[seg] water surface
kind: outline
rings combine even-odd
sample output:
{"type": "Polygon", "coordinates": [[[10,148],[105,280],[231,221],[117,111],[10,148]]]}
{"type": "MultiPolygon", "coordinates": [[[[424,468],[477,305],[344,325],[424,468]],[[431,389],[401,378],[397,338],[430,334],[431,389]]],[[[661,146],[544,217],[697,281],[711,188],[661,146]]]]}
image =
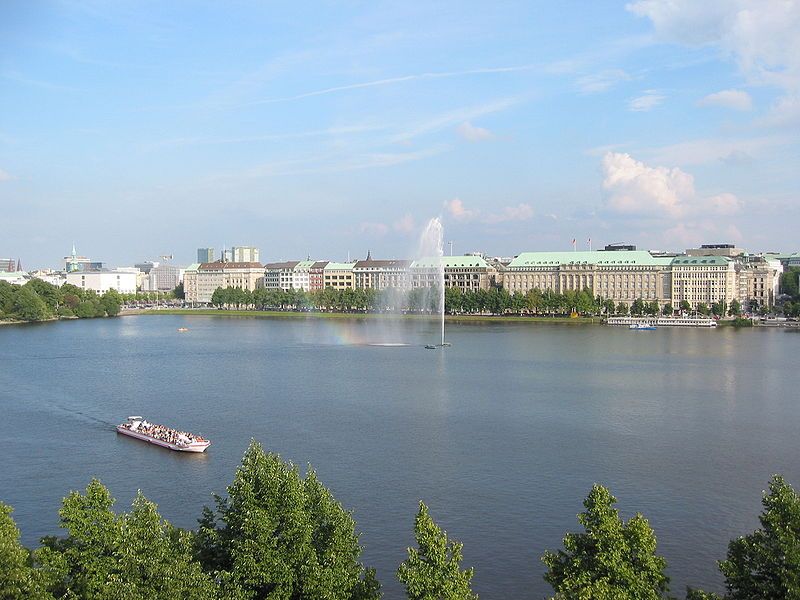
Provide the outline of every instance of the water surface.
{"type": "Polygon", "coordinates": [[[359,523],[366,563],[377,568],[387,599],[403,596],[393,574],[413,539],[413,521],[419,499],[426,501],[435,520],[464,545],[465,564],[476,567],[473,589],[484,598],[541,598],[549,593],[539,558],[545,549],[559,548],[565,531],[577,530],[575,516],[594,481],[610,486],[625,517],[641,510],[658,533],[659,551],[668,559],[673,591],[682,594],[686,584],[722,591],[715,561],[724,557],[728,539],[757,528],[761,491],[776,471],[800,488],[800,410],[798,406],[800,334],[776,330],[660,330],[644,333],[606,327],[511,323],[459,323],[448,326],[449,349],[427,350],[421,346],[438,340],[438,324],[360,320],[305,320],[156,316],[0,327],[0,500],[12,504],[26,544],[33,547],[41,536],[58,533],[57,511],[62,497],[97,476],[111,489],[120,509],[127,509],[138,488],[158,504],[163,516],[177,525],[191,528],[213,492],[223,493],[251,437],[302,466],[309,462],[359,523]],[[112,427],[131,413],[203,434],[214,442],[206,455],[182,455],[116,435],[112,427]]]}

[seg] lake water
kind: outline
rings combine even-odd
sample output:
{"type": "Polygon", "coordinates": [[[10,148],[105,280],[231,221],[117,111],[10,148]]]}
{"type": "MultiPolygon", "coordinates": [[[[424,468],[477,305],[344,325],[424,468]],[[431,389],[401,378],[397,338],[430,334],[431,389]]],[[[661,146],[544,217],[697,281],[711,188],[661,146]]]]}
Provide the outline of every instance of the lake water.
{"type": "Polygon", "coordinates": [[[403,596],[393,574],[413,541],[413,522],[419,499],[426,501],[436,522],[464,544],[464,565],[476,567],[473,589],[484,598],[540,598],[549,593],[539,558],[545,549],[559,549],[564,532],[579,530],[575,518],[593,482],[609,485],[625,518],[640,510],[654,526],[676,594],[688,584],[720,592],[723,586],[714,561],[724,557],[728,540],[757,527],[761,493],[773,473],[781,473],[796,487],[800,486],[800,368],[800,334],[779,330],[669,330],[638,332],[606,327],[517,323],[459,323],[448,326],[449,349],[425,350],[421,345],[437,341],[436,324],[366,320],[276,319],[142,316],[0,328],[0,499],[14,506],[24,543],[33,547],[42,535],[59,533],[57,511],[68,490],[83,489],[94,475],[110,488],[121,509],[127,509],[137,489],[158,503],[163,516],[180,527],[192,527],[213,492],[223,493],[251,437],[298,464],[311,463],[345,508],[352,509],[362,535],[365,563],[377,568],[387,599],[403,596]],[[205,435],[214,443],[206,455],[178,454],[117,435],[112,426],[132,414],[205,435]],[[406,342],[411,346],[373,346],[380,342],[406,342]]]}

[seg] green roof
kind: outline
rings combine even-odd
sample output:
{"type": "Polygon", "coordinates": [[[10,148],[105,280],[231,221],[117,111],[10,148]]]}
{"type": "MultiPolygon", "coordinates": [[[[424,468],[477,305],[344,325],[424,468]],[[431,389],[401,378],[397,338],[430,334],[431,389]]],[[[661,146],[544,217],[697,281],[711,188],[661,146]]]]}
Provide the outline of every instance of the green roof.
{"type": "Polygon", "coordinates": [[[718,256],[681,256],[673,259],[671,264],[675,266],[692,266],[696,267],[711,266],[726,266],[732,261],[728,257],[718,256]]]}
{"type": "Polygon", "coordinates": [[[508,265],[508,269],[523,268],[580,264],[606,266],[622,266],[626,265],[633,266],[667,266],[672,262],[672,257],[655,257],[645,250],[626,251],[608,251],[598,250],[596,251],[526,252],[519,255],[508,265]]]}
{"type": "Polygon", "coordinates": [[[348,263],[344,263],[330,262],[324,267],[324,271],[335,270],[352,270],[356,262],[348,263]]]}
{"type": "Polygon", "coordinates": [[[294,268],[294,270],[303,269],[308,269],[312,267],[317,261],[313,260],[306,260],[302,261],[299,261],[297,265],[294,268]]]}
{"type": "Polygon", "coordinates": [[[411,268],[437,268],[441,263],[446,268],[486,268],[489,266],[481,256],[444,256],[442,257],[427,257],[418,259],[412,262],[411,268]]]}
{"type": "Polygon", "coordinates": [[[194,263],[186,267],[185,271],[196,271],[199,269],[200,263],[194,263]]]}

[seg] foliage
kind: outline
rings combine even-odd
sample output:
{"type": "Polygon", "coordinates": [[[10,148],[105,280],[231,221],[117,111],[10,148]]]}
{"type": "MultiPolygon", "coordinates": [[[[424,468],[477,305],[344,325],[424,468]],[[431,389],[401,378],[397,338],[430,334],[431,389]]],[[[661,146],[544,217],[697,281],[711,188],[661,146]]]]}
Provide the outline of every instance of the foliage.
{"type": "Polygon", "coordinates": [[[75,491],[65,498],[60,513],[62,526],[69,533],[66,538],[44,538],[44,547],[37,551],[37,559],[51,579],[51,591],[58,597],[105,599],[129,598],[136,600],[189,597],[209,600],[216,597],[214,583],[193,559],[189,535],[175,529],[161,518],[154,504],[138,493],[129,513],[118,516],[111,510],[114,502],[107,489],[95,479],[87,487],[85,496],[75,491]]]}
{"type": "Polygon", "coordinates": [[[728,315],[731,316],[737,317],[741,315],[742,311],[741,303],[737,299],[733,299],[728,309],[728,315]]]}
{"type": "Polygon", "coordinates": [[[800,291],[799,287],[800,275],[800,267],[792,266],[780,275],[779,287],[780,293],[790,295],[795,300],[800,300],[800,291]]]}
{"type": "Polygon", "coordinates": [[[707,304],[702,302],[698,304],[696,310],[698,314],[700,314],[706,316],[710,316],[711,312],[711,310],[707,304]]]}
{"type": "Polygon", "coordinates": [[[682,300],[679,305],[679,308],[681,312],[686,313],[690,312],[692,310],[691,305],[687,300],[682,300]]]}
{"type": "Polygon", "coordinates": [[[52,314],[47,305],[37,294],[34,290],[26,286],[23,286],[17,290],[14,300],[13,309],[13,314],[22,321],[41,321],[51,317],[52,314]]]}
{"type": "Polygon", "coordinates": [[[461,571],[460,566],[463,556],[461,543],[448,540],[447,534],[438,527],[430,516],[426,505],[420,501],[419,510],[415,519],[414,534],[419,549],[408,548],[408,557],[400,566],[397,572],[398,579],[405,585],[407,597],[411,600],[471,600],[479,597],[471,591],[470,584],[473,574],[472,568],[461,571]]]}
{"type": "Polygon", "coordinates": [[[317,598],[369,600],[380,597],[380,588],[371,569],[366,569],[359,561],[361,551],[353,519],[318,480],[312,469],[303,479],[295,466],[285,463],[275,454],[265,453],[259,444],[252,441],[228,490],[228,499],[217,498],[217,515],[205,508],[196,540],[196,553],[208,571],[215,573],[226,592],[244,598],[307,599],[317,598]]]}
{"type": "Polygon", "coordinates": [[[672,316],[674,313],[674,308],[672,304],[668,302],[669,303],[666,303],[662,309],[662,314],[665,316],[672,316]]]}
{"type": "Polygon", "coordinates": [[[740,317],[736,317],[732,322],[733,326],[738,328],[741,327],[752,327],[753,323],[751,319],[747,318],[740,317]]]}
{"type": "Polygon", "coordinates": [[[639,600],[664,598],[668,588],[668,577],[663,573],[667,562],[656,554],[656,537],[648,522],[640,513],[623,523],[614,507],[616,500],[605,487],[595,484],[584,502],[585,511],[577,517],[586,533],[568,533],[563,540],[565,550],[547,551],[541,559],[549,569],[544,578],[555,589],[557,599],[634,599],[639,600]]]}
{"type": "Polygon", "coordinates": [[[19,542],[20,533],[11,516],[12,508],[0,501],[0,598],[7,600],[29,600],[43,599],[48,597],[41,584],[41,574],[34,569],[30,564],[29,552],[19,542]]]}
{"type": "Polygon", "coordinates": [[[752,533],[731,541],[728,548],[727,559],[718,564],[725,578],[728,591],[726,598],[730,600],[764,600],[777,598],[800,599],[800,496],[782,477],[775,475],[770,482],[769,491],[764,494],[762,501],[763,510],[760,516],[761,528],[752,533]]]}
{"type": "Polygon", "coordinates": [[[93,291],[86,291],[73,285],[65,284],[60,288],[44,281],[34,278],[21,286],[0,282],[0,318],[8,318],[23,321],[40,321],[50,319],[56,316],[89,318],[107,316],[116,316],[120,311],[123,297],[114,290],[109,290],[99,298],[93,291]]]}
{"type": "Polygon", "coordinates": [[[720,300],[720,301],[712,303],[711,307],[711,311],[715,316],[720,317],[724,317],[728,309],[727,304],[725,300],[720,300]]]}

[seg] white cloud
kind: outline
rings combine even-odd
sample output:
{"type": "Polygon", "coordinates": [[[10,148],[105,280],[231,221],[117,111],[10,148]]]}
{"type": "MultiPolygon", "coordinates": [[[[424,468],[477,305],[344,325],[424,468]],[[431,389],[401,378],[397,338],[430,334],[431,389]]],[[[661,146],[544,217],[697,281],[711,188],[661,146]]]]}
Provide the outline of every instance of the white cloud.
{"type": "Polygon", "coordinates": [[[781,134],[746,138],[702,138],[655,148],[648,151],[646,158],[656,163],[678,165],[683,166],[716,163],[720,161],[730,164],[737,162],[751,162],[759,157],[766,150],[795,142],[796,138],[790,135],[781,134]]]}
{"type": "Polygon", "coordinates": [[[7,181],[12,179],[11,175],[5,171],[1,169],[0,170],[0,181],[7,181]]]}
{"type": "Polygon", "coordinates": [[[467,209],[459,198],[444,202],[444,207],[448,214],[458,221],[464,222],[473,221],[477,221],[487,224],[495,224],[507,222],[528,220],[534,216],[535,211],[529,204],[521,203],[516,206],[507,206],[491,212],[485,212],[475,209],[467,209]]]}
{"type": "Polygon", "coordinates": [[[359,232],[365,234],[380,237],[384,236],[389,231],[389,227],[382,223],[366,222],[362,222],[359,227],[359,232]]]}
{"type": "Polygon", "coordinates": [[[677,168],[650,167],[626,154],[608,152],[603,159],[604,180],[603,187],[609,192],[608,203],[609,208],[616,212],[628,214],[651,215],[666,215],[672,217],[681,217],[685,212],[686,204],[695,194],[693,177],[677,168]]]}
{"type": "Polygon", "coordinates": [[[458,221],[468,221],[475,217],[477,213],[474,211],[466,209],[462,201],[458,198],[453,199],[445,202],[444,205],[445,210],[454,218],[458,221]]]}
{"type": "Polygon", "coordinates": [[[748,93],[740,90],[725,90],[710,94],[698,101],[698,106],[711,106],[727,108],[742,111],[747,111],[752,110],[752,99],[748,93]]]}
{"type": "Polygon", "coordinates": [[[395,222],[393,225],[393,228],[400,233],[409,234],[415,231],[416,225],[414,219],[410,214],[406,214],[395,222]]]}
{"type": "Polygon", "coordinates": [[[472,125],[469,121],[465,121],[456,128],[456,132],[464,139],[471,142],[476,142],[491,139],[494,135],[487,129],[472,125]]]}
{"type": "Polygon", "coordinates": [[[505,207],[498,212],[489,214],[485,218],[485,223],[494,224],[504,222],[519,221],[531,219],[535,213],[534,209],[529,204],[521,203],[516,206],[505,207]]]}
{"type": "Polygon", "coordinates": [[[589,94],[602,92],[611,88],[620,82],[630,80],[631,76],[622,69],[608,69],[589,75],[583,76],[576,80],[575,84],[579,91],[584,94],[589,94]]]}
{"type": "Polygon", "coordinates": [[[649,0],[638,0],[627,5],[627,10],[651,20],[657,35],[666,41],[694,45],[707,45],[716,46],[733,58],[749,83],[772,85],[787,92],[787,99],[773,108],[768,119],[781,120],[792,95],[798,95],[800,88],[800,2],[792,0],[649,0]]]}
{"type": "Polygon", "coordinates": [[[628,106],[629,110],[636,112],[645,112],[650,110],[660,104],[666,97],[656,90],[646,90],[643,95],[630,100],[628,106]]]}
{"type": "Polygon", "coordinates": [[[766,116],[758,121],[760,125],[776,128],[783,128],[795,126],[800,124],[800,94],[788,94],[777,99],[766,116]]]}
{"type": "Polygon", "coordinates": [[[665,217],[673,219],[680,219],[693,216],[714,215],[720,216],[737,214],[742,206],[741,202],[734,194],[725,192],[707,197],[698,195],[695,189],[693,176],[677,167],[651,166],[636,160],[628,154],[608,152],[603,159],[604,180],[602,185],[608,194],[607,205],[611,211],[622,214],[647,217],[665,217]]]}

